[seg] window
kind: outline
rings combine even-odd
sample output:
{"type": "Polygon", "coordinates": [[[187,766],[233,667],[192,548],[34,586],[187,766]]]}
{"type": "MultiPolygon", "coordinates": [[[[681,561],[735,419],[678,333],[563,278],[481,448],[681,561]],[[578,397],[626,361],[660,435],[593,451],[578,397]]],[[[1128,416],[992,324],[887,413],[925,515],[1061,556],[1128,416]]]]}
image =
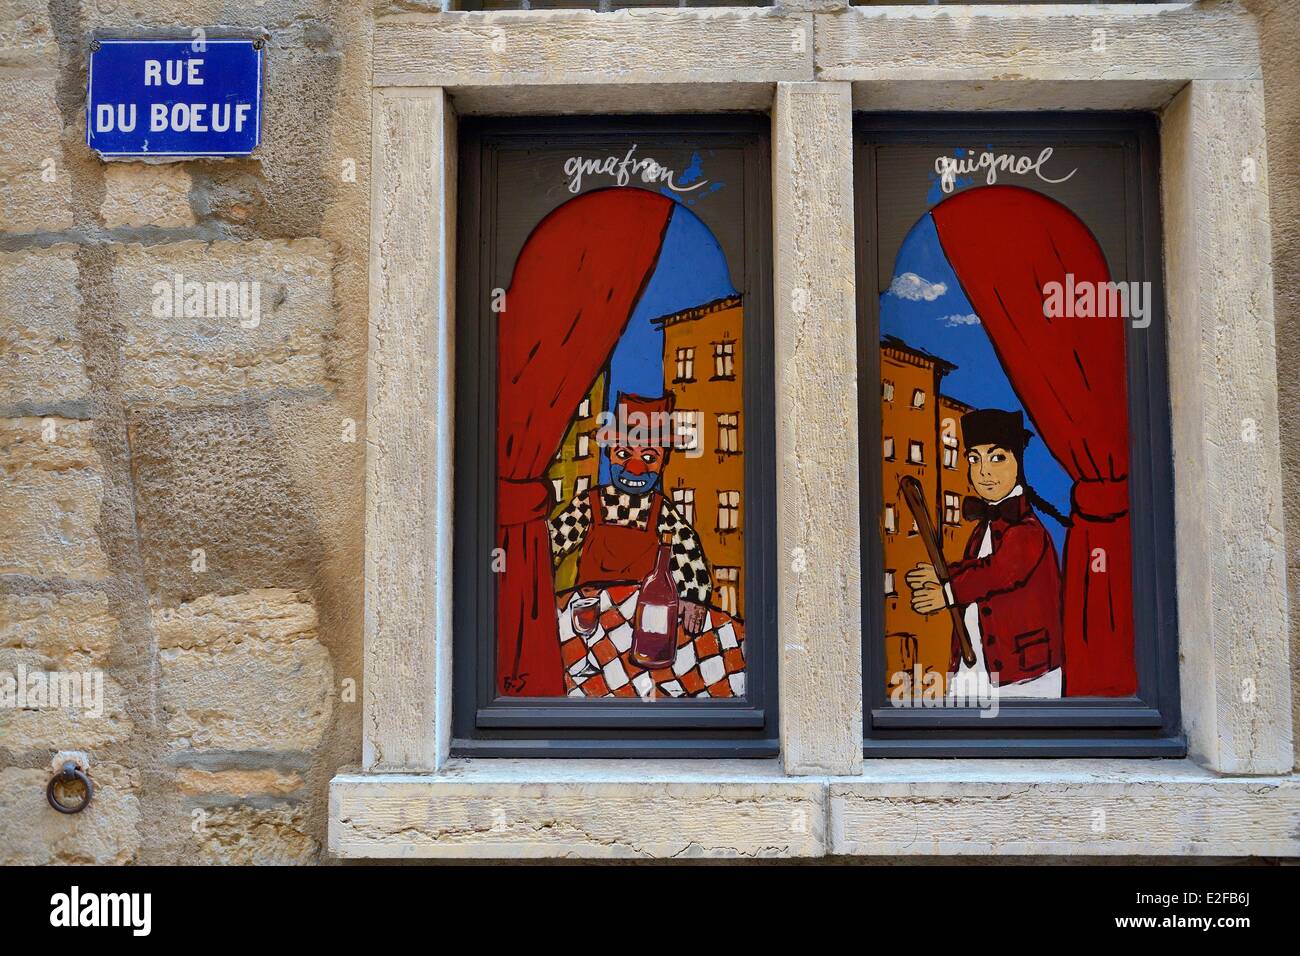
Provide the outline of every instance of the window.
{"type": "Polygon", "coordinates": [[[714,363],[715,367],[713,379],[731,379],[735,377],[734,371],[735,343],[731,339],[713,343],[714,363]]]}
{"type": "Polygon", "coordinates": [[[883,457],[887,460],[894,460],[895,456],[894,439],[891,437],[885,437],[883,440],[883,457]]]}
{"type": "Polygon", "coordinates": [[[457,307],[453,753],[486,756],[771,756],[777,753],[775,678],[774,432],[768,122],[752,117],[501,119],[469,118],[460,120],[457,307]],[[638,159],[654,161],[655,182],[592,171],[574,188],[569,158],[626,157],[633,148],[638,159]],[[666,176],[677,182],[726,183],[703,201],[675,201],[666,176]],[[537,516],[530,487],[542,477],[560,495],[547,517],[537,516]],[[718,379],[686,392],[699,355],[711,356],[718,379]],[[704,447],[701,425],[717,423],[716,455],[704,447]],[[493,312],[493,289],[506,289],[506,309],[493,312]],[[619,548],[617,542],[641,535],[651,544],[619,548]]]}
{"type": "Polygon", "coordinates": [[[736,531],[739,526],[739,515],[740,493],[735,490],[718,491],[718,504],[717,531],[736,531]]]}
{"type": "Polygon", "coordinates": [[[739,606],[738,600],[739,590],[740,568],[731,566],[720,566],[715,569],[717,582],[715,590],[719,608],[725,613],[734,614],[739,606]]]}
{"type": "Polygon", "coordinates": [[[691,488],[680,487],[672,489],[672,499],[675,506],[686,522],[693,525],[695,521],[695,489],[691,488]]]}
{"type": "Polygon", "coordinates": [[[882,389],[882,400],[886,402],[892,402],[894,398],[894,383],[887,379],[882,381],[881,387],[882,389]]]}
{"type": "Polygon", "coordinates": [[[555,504],[564,501],[564,485],[562,479],[557,478],[552,480],[552,486],[555,504]]]}
{"type": "Polygon", "coordinates": [[[873,247],[860,246],[857,266],[863,377],[882,383],[878,407],[871,387],[859,389],[863,449],[884,448],[880,459],[862,454],[863,502],[878,502],[897,491],[909,534],[893,535],[898,516],[862,514],[863,581],[885,573],[887,600],[864,589],[865,752],[871,756],[1054,755],[1175,755],[1183,753],[1177,688],[1170,500],[1156,491],[1171,485],[1158,217],[1154,123],[1149,117],[1109,115],[910,117],[860,114],[855,140],[856,202],[873,247]],[[969,552],[995,556],[1011,523],[1038,543],[1045,558],[1014,580],[996,578],[997,562],[957,566],[969,552]],[[891,382],[907,382],[911,409],[936,409],[931,431],[908,439],[906,466],[894,462],[889,434],[918,427],[887,400],[891,382]],[[911,673],[935,674],[943,680],[939,706],[907,707],[911,673]],[[991,518],[964,518],[961,499],[968,494],[998,507],[991,518]],[[996,177],[957,172],[983,155],[996,165],[996,177]],[[935,567],[934,575],[896,581],[890,568],[935,567]],[[929,445],[940,448],[941,469],[921,469],[929,445]]]}
{"type": "Polygon", "coordinates": [[[695,349],[691,347],[681,347],[676,350],[676,373],[674,381],[678,383],[689,383],[695,381],[694,368],[694,361],[695,349]]]}
{"type": "Polygon", "coordinates": [[[946,525],[956,525],[960,523],[962,518],[961,511],[961,499],[958,494],[951,492],[944,492],[944,515],[943,520],[946,525]]]}
{"type": "Polygon", "coordinates": [[[883,519],[884,517],[884,526],[886,533],[892,534],[897,532],[897,511],[895,505],[891,503],[884,504],[883,519]]]}
{"type": "Polygon", "coordinates": [[[738,413],[732,413],[721,413],[717,414],[718,434],[718,441],[717,450],[719,454],[739,454],[739,418],[738,413]]]}
{"type": "Polygon", "coordinates": [[[674,447],[678,450],[688,452],[698,452],[700,447],[699,441],[701,414],[698,410],[679,410],[674,412],[675,432],[674,447]]]}
{"type": "Polygon", "coordinates": [[[950,470],[954,470],[958,468],[959,450],[959,441],[955,435],[947,434],[942,435],[943,466],[950,470]]]}

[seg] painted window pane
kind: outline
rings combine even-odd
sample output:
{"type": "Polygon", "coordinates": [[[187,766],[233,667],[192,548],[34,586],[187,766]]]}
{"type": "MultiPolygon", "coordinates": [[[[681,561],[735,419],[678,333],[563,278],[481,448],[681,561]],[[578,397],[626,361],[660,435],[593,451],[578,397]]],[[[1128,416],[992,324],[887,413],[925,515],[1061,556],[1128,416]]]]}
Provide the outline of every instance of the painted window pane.
{"type": "MultiPolygon", "coordinates": [[[[997,732],[1003,727],[1097,728],[1065,709],[1110,706],[1115,726],[1177,728],[1177,701],[1150,675],[1140,681],[1138,646],[1145,639],[1150,660],[1170,661],[1153,615],[1144,633],[1137,625],[1131,475],[1137,460],[1148,473],[1161,461],[1158,436],[1145,448],[1133,438],[1167,435],[1167,421],[1130,425],[1132,412],[1163,404],[1131,393],[1163,354],[1163,334],[1141,337],[1157,316],[1158,246],[1142,196],[1155,193],[1154,176],[1138,159],[1154,134],[1145,120],[1108,118],[1091,130],[1023,119],[1010,131],[984,130],[967,120],[945,133],[943,123],[873,117],[859,143],[860,177],[878,242],[858,257],[872,368],[882,381],[879,406],[861,411],[883,438],[881,459],[865,463],[870,500],[884,500],[880,513],[864,516],[871,531],[867,567],[890,569],[881,608],[870,610],[874,645],[864,650],[875,708],[937,692],[938,706],[987,710],[996,719],[998,701],[1022,701],[1018,724],[947,724],[997,732]],[[897,460],[890,435],[906,434],[906,455],[897,460]],[[1027,722],[1024,714],[1042,712],[1042,725],[1027,722]]],[[[950,733],[941,722],[881,718],[878,727],[923,727],[950,733]]],[[[1149,586],[1169,595],[1170,580],[1152,580],[1149,586]]],[[[1181,746],[1173,732],[1159,746],[1181,746]]]]}
{"type": "Polygon", "coordinates": [[[497,283],[504,307],[492,313],[495,374],[496,521],[502,570],[495,577],[495,698],[642,698],[658,706],[688,698],[742,701],[747,697],[747,476],[741,436],[747,425],[746,259],[753,240],[746,228],[746,171],[760,168],[757,156],[737,147],[692,147],[685,133],[674,146],[622,140],[612,133],[599,143],[588,135],[573,140],[539,139],[534,147],[501,147],[489,168],[509,197],[498,205],[492,236],[506,258],[497,283]],[[530,488],[544,477],[559,497],[542,516],[530,488]]]}

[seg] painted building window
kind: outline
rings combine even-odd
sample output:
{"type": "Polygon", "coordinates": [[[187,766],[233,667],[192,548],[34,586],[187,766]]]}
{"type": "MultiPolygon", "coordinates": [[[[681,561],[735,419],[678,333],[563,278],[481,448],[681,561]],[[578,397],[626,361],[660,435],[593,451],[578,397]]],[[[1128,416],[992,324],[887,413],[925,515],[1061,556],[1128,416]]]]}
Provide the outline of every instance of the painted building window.
{"type": "Polygon", "coordinates": [[[888,402],[892,402],[894,398],[894,383],[886,378],[881,384],[882,401],[888,402]]]}
{"type": "Polygon", "coordinates": [[[463,589],[479,614],[457,604],[465,633],[478,635],[459,683],[453,720],[468,751],[478,752],[476,741],[543,734],[573,740],[592,750],[653,748],[670,739],[707,733],[709,746],[773,752],[775,732],[765,690],[770,637],[747,626],[774,589],[749,586],[770,574],[770,556],[755,552],[748,531],[772,521],[769,479],[772,419],[755,420],[755,410],[770,400],[769,239],[756,225],[768,220],[766,129],[755,119],[686,121],[465,121],[462,125],[462,281],[466,286],[458,307],[460,356],[458,495],[467,512],[495,517],[458,519],[463,589]],[[570,496],[543,504],[533,489],[545,478],[570,496]],[[701,440],[704,421],[717,427],[713,448],[701,440]],[[741,430],[762,454],[741,455],[741,430]],[[700,354],[711,362],[707,379],[696,373],[700,354]]]}
{"type": "Polygon", "coordinates": [[[676,372],[675,383],[689,383],[695,381],[694,366],[695,349],[690,346],[676,349],[676,372]]]}
{"type": "Polygon", "coordinates": [[[941,436],[941,441],[943,449],[943,465],[946,469],[953,470],[958,469],[960,454],[960,442],[954,434],[946,433],[941,436]]]}
{"type": "Polygon", "coordinates": [[[693,525],[695,521],[695,488],[678,487],[672,490],[672,500],[686,522],[693,525]]]}
{"type": "Polygon", "coordinates": [[[1171,608],[1168,526],[1155,527],[1169,507],[1149,501],[1152,475],[1167,474],[1169,454],[1161,324],[1153,126],[1143,117],[1080,117],[1074,126],[1053,119],[1015,117],[1010,130],[971,118],[953,124],[860,116],[857,147],[858,204],[874,225],[877,247],[859,254],[860,322],[870,374],[912,396],[905,414],[885,398],[860,412],[866,432],[888,436],[905,419],[910,434],[905,465],[895,462],[888,437],[880,460],[864,461],[865,501],[885,501],[883,512],[864,514],[864,568],[896,568],[897,588],[867,596],[864,661],[869,701],[868,752],[907,753],[917,727],[942,736],[977,728],[1032,752],[1051,753],[1054,739],[1089,737],[1100,751],[1170,753],[1180,748],[1171,627],[1154,613],[1159,593],[1171,608]],[[936,454],[943,468],[919,469],[936,454]],[[894,534],[900,515],[910,534],[894,534]]]}
{"type": "Polygon", "coordinates": [[[733,379],[735,375],[735,342],[730,340],[714,343],[714,379],[733,379]]]}
{"type": "Polygon", "coordinates": [[[728,532],[737,530],[740,525],[740,492],[735,490],[718,491],[718,507],[717,530],[721,532],[728,532]]]}
{"type": "Polygon", "coordinates": [[[687,452],[697,452],[699,448],[699,443],[701,412],[697,410],[678,410],[674,412],[675,422],[675,438],[677,450],[687,452]]]}
{"type": "Polygon", "coordinates": [[[895,449],[894,438],[888,436],[883,439],[882,445],[883,447],[883,456],[885,460],[895,460],[895,449]]]}
{"type": "Polygon", "coordinates": [[[725,613],[732,613],[740,608],[739,597],[740,567],[720,566],[716,568],[717,581],[715,591],[716,603],[725,613]]]}
{"type": "Polygon", "coordinates": [[[719,454],[733,455],[739,453],[739,413],[717,413],[718,440],[717,449],[719,454]]]}

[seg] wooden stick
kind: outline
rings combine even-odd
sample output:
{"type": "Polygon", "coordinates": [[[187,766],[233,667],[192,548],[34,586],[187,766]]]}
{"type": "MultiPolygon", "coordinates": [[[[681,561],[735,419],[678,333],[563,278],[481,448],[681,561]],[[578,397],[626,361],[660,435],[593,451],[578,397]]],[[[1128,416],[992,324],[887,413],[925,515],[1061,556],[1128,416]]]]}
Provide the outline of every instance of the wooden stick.
{"type": "MultiPolygon", "coordinates": [[[[899,479],[904,498],[916,521],[918,531],[942,587],[946,587],[949,577],[948,567],[942,551],[941,543],[925,505],[923,488],[918,480],[910,475],[899,479]]],[[[963,609],[951,604],[948,608],[953,624],[953,628],[958,640],[962,659],[968,667],[973,667],[977,661],[964,620],[963,609]]]]}

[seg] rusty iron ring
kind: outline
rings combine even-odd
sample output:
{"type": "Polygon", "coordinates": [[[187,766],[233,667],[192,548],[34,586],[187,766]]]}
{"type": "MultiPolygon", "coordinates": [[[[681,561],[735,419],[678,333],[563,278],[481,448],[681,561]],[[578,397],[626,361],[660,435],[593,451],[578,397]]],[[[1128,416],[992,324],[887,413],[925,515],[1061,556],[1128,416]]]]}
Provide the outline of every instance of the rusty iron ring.
{"type": "Polygon", "coordinates": [[[47,799],[51,807],[64,814],[75,814],[80,812],[88,806],[93,796],[94,788],[89,776],[72,761],[68,761],[64,765],[62,770],[54,775],[50,780],[46,790],[47,799]],[[61,802],[56,795],[56,786],[60,783],[69,783],[74,780],[80,780],[84,788],[84,796],[80,803],[74,806],[70,806],[61,802]]]}

